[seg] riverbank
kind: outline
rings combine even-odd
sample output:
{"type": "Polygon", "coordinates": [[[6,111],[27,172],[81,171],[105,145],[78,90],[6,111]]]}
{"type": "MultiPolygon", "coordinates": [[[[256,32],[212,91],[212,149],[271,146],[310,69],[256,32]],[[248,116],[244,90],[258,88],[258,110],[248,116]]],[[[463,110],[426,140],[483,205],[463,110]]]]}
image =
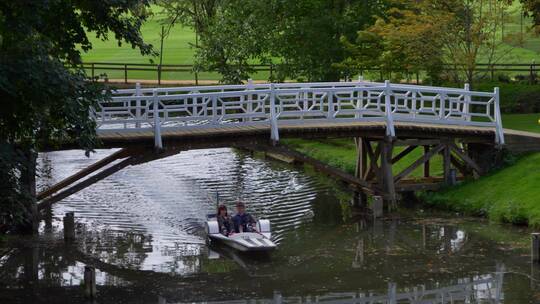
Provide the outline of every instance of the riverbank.
{"type": "MultiPolygon", "coordinates": [[[[517,156],[512,156],[506,167],[493,172],[476,180],[467,180],[456,186],[436,192],[420,192],[416,194],[421,202],[429,207],[458,212],[469,215],[482,216],[498,222],[507,222],[515,224],[527,224],[533,227],[540,227],[540,169],[540,153],[532,153],[527,155],[517,156]]],[[[296,150],[348,173],[354,174],[356,152],[354,142],[350,139],[343,139],[321,140],[319,141],[295,139],[291,140],[283,140],[284,144],[296,150]]],[[[538,123],[539,114],[518,114],[514,115],[504,115],[505,127],[520,130],[540,132],[540,127],[538,123]]],[[[394,166],[394,172],[399,172],[406,166],[419,158],[422,152],[420,148],[411,153],[402,161],[394,166]]],[[[442,159],[438,156],[431,162],[432,174],[438,176],[442,175],[442,159]]],[[[413,172],[412,177],[420,177],[422,173],[422,167],[413,172]]],[[[396,149],[395,154],[399,153],[400,149],[396,149]]]]}
{"type": "Polygon", "coordinates": [[[491,220],[516,224],[527,224],[533,227],[540,227],[540,172],[539,168],[540,160],[540,153],[533,153],[519,158],[515,163],[474,181],[466,181],[454,187],[444,189],[438,192],[421,192],[418,196],[424,204],[441,209],[456,211],[464,214],[488,217],[491,220]]]}

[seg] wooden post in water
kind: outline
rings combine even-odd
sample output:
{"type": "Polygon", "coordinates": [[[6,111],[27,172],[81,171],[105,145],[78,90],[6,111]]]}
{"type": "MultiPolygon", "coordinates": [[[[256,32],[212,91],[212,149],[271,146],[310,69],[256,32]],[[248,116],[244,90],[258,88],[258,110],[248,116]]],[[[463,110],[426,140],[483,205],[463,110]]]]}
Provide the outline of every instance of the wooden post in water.
{"type": "Polygon", "coordinates": [[[64,239],[66,242],[70,242],[74,240],[75,238],[75,229],[74,216],[74,212],[67,212],[63,218],[64,232],[64,239]]]}
{"type": "Polygon", "coordinates": [[[380,196],[373,196],[372,199],[372,207],[373,217],[375,218],[379,218],[383,216],[383,198],[380,196]]]}
{"type": "Polygon", "coordinates": [[[390,304],[396,304],[397,302],[397,294],[396,289],[397,291],[397,287],[396,283],[388,283],[388,296],[387,303],[390,304]]]}
{"type": "Polygon", "coordinates": [[[531,235],[532,237],[531,248],[532,262],[535,263],[540,263],[540,233],[532,233],[531,235]]]}
{"type": "Polygon", "coordinates": [[[95,298],[97,293],[96,282],[96,277],[95,268],[91,266],[85,266],[84,279],[84,294],[86,298],[95,298]]]}
{"type": "Polygon", "coordinates": [[[273,303],[277,304],[281,304],[283,301],[283,299],[282,294],[278,291],[274,291],[273,296],[273,303]]]}

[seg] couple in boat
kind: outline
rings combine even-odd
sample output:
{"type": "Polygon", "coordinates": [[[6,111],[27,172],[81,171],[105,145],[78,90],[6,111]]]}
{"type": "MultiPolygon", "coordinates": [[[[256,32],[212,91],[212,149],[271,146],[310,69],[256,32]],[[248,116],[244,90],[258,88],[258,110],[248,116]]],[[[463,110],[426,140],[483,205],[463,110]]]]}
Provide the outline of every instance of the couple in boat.
{"type": "Polygon", "coordinates": [[[219,228],[220,233],[226,236],[231,235],[235,233],[250,232],[257,232],[256,225],[256,221],[253,216],[245,212],[245,205],[243,202],[239,202],[236,204],[237,214],[232,217],[232,218],[228,215],[226,206],[220,204],[217,211],[217,220],[219,228]]]}

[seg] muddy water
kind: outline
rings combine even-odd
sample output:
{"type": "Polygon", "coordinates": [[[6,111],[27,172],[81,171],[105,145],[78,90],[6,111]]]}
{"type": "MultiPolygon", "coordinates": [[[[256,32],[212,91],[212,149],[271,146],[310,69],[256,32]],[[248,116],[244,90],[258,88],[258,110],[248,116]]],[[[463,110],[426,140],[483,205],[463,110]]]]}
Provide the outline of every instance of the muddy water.
{"type": "MultiPolygon", "coordinates": [[[[382,220],[375,221],[357,214],[350,206],[351,193],[331,179],[322,177],[308,169],[269,161],[230,149],[211,149],[185,152],[162,160],[128,168],[58,203],[48,211],[38,239],[11,239],[0,245],[0,303],[86,303],[81,287],[85,265],[91,265],[97,268],[98,303],[155,303],[210,302],[298,303],[305,302],[342,303],[491,303],[540,303],[540,269],[530,264],[529,229],[498,225],[451,214],[429,214],[419,209],[405,209],[382,220]],[[232,211],[235,200],[247,202],[249,211],[257,217],[271,219],[274,239],[279,245],[278,250],[269,255],[244,255],[225,247],[208,246],[202,228],[207,214],[215,210],[215,192],[232,211]],[[73,245],[62,242],[62,215],[71,211],[76,212],[77,240],[73,245]]],[[[102,149],[87,160],[79,150],[41,154],[39,188],[45,188],[114,151],[102,149]]]]}

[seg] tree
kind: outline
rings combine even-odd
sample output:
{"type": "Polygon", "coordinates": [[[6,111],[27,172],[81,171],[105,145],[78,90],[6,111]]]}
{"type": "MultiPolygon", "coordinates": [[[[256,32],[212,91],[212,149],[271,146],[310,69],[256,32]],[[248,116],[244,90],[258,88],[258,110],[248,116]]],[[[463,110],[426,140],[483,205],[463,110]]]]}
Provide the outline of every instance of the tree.
{"type": "Polygon", "coordinates": [[[522,0],[519,2],[521,2],[525,11],[527,15],[532,17],[533,21],[533,28],[537,34],[540,34],[540,1],[538,0],[522,0]]]}
{"type": "Polygon", "coordinates": [[[352,65],[356,67],[351,73],[357,73],[363,70],[378,67],[385,75],[394,75],[394,80],[399,81],[406,75],[426,70],[431,79],[438,79],[444,53],[441,33],[448,22],[449,16],[444,16],[440,14],[436,17],[428,13],[429,10],[424,7],[427,2],[407,1],[400,1],[392,4],[391,8],[387,10],[383,16],[378,17],[374,25],[363,31],[359,31],[355,42],[350,42],[346,37],[342,37],[342,41],[349,55],[339,66],[345,68],[352,65]]]}
{"type": "Polygon", "coordinates": [[[503,48],[504,44],[500,38],[502,27],[504,20],[504,12],[513,1],[489,0],[432,0],[432,10],[436,13],[451,14],[453,17],[443,33],[443,39],[446,52],[446,56],[445,61],[452,65],[456,70],[456,78],[464,78],[465,81],[472,84],[477,73],[476,65],[481,59],[483,63],[491,64],[500,60],[508,53],[508,49],[503,48]]]}
{"type": "Polygon", "coordinates": [[[344,56],[343,45],[339,42],[342,36],[353,38],[357,30],[372,24],[375,13],[381,10],[386,1],[344,0],[306,0],[292,1],[270,0],[225,0],[217,1],[203,0],[202,3],[211,2],[216,5],[206,5],[212,12],[204,11],[191,0],[162,0],[170,21],[192,26],[196,30],[199,41],[196,52],[197,62],[206,69],[217,70],[223,75],[223,82],[238,82],[247,78],[253,71],[249,64],[258,62],[276,65],[277,80],[295,78],[313,81],[328,80],[337,80],[342,76],[334,64],[342,61],[344,56]]]}
{"type": "MultiPolygon", "coordinates": [[[[440,66],[444,63],[454,67],[454,79],[463,79],[472,84],[477,73],[476,65],[480,61],[490,64],[498,61],[507,53],[500,38],[504,16],[503,12],[507,9],[509,2],[497,0],[436,0],[412,1],[394,1],[389,4],[390,8],[377,18],[375,24],[359,34],[356,41],[365,45],[365,39],[368,33],[380,39],[381,51],[377,57],[378,65],[384,72],[406,71],[417,72],[421,70],[427,72],[431,79],[436,79],[442,70],[440,66]]],[[[343,39],[350,55],[358,50],[351,50],[350,40],[343,39]]],[[[365,60],[365,56],[361,56],[356,60],[365,60]]],[[[348,58],[342,65],[352,61],[348,58]]]]}
{"type": "Polygon", "coordinates": [[[124,42],[140,49],[142,54],[152,54],[152,46],[144,43],[139,28],[146,18],[149,0],[97,0],[23,0],[0,2],[0,108],[0,183],[0,223],[7,227],[21,224],[27,228],[32,222],[32,209],[35,217],[35,158],[40,150],[61,141],[73,141],[88,152],[97,145],[95,134],[95,124],[88,116],[89,108],[108,97],[102,93],[104,86],[88,78],[78,65],[81,61],[80,52],[89,50],[92,46],[87,36],[90,31],[105,41],[111,34],[120,43],[124,42]]]}

